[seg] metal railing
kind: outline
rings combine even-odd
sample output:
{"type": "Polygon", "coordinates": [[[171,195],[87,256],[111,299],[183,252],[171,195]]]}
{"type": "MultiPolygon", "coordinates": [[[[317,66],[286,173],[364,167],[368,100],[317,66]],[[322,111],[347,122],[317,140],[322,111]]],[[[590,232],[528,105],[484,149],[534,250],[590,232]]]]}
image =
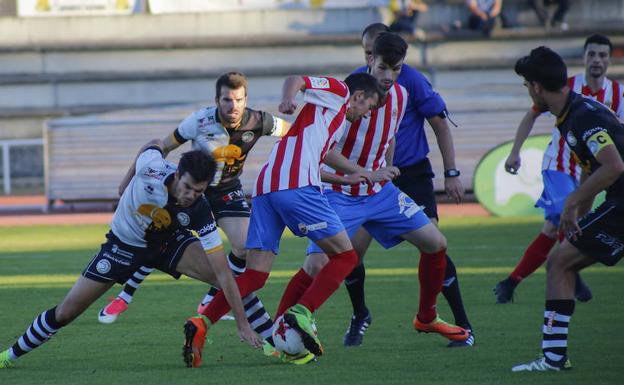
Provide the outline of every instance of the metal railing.
{"type": "Polygon", "coordinates": [[[10,151],[11,147],[20,146],[43,146],[43,139],[39,138],[34,139],[10,139],[0,140],[0,147],[2,151],[3,190],[5,195],[9,195],[11,192],[11,166],[10,151]]]}

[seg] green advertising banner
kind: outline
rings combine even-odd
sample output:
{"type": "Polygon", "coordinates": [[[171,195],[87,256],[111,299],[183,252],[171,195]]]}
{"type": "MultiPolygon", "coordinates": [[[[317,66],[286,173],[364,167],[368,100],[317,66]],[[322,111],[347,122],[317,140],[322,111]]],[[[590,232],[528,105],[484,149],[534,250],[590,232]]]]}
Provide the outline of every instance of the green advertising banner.
{"type": "Polygon", "coordinates": [[[480,161],[475,170],[473,183],[475,196],[481,205],[494,215],[501,216],[513,216],[536,215],[542,214],[542,210],[533,206],[542,193],[543,187],[541,172],[541,165],[544,152],[551,138],[551,135],[538,135],[529,137],[524,144],[520,153],[522,164],[516,175],[507,173],[504,168],[504,164],[511,150],[513,141],[506,142],[490,150],[480,161]]]}

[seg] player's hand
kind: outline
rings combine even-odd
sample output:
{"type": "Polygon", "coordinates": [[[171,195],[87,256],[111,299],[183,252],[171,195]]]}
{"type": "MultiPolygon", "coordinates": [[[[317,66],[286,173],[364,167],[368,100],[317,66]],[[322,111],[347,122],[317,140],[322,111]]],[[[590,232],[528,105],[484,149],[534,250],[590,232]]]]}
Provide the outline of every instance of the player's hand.
{"type": "Polygon", "coordinates": [[[448,177],[444,179],[445,191],[448,197],[458,204],[462,201],[465,190],[463,185],[459,177],[448,177]]]}
{"type": "Polygon", "coordinates": [[[506,160],[504,166],[506,171],[511,174],[516,175],[518,171],[521,166],[521,160],[520,155],[515,153],[511,153],[506,160]]]}
{"type": "Polygon", "coordinates": [[[560,217],[560,222],[559,229],[564,235],[568,236],[571,240],[576,240],[578,235],[582,235],[582,231],[578,223],[578,205],[574,204],[569,198],[567,199],[560,217]]]}
{"type": "Polygon", "coordinates": [[[396,177],[399,176],[400,172],[398,168],[394,166],[390,166],[388,167],[384,167],[379,169],[372,172],[370,178],[373,183],[375,182],[390,181],[396,177]]]}
{"type": "Polygon", "coordinates": [[[360,173],[356,172],[348,175],[346,175],[342,178],[344,178],[343,185],[350,185],[359,184],[363,182],[365,183],[369,183],[370,179],[371,178],[367,175],[360,173]]]}
{"type": "Polygon", "coordinates": [[[161,230],[167,228],[171,225],[172,221],[171,217],[169,213],[166,209],[150,204],[142,204],[138,209],[139,214],[146,216],[152,219],[154,225],[157,230],[161,230]]]}
{"type": "Polygon", "coordinates": [[[297,108],[297,103],[293,100],[283,100],[280,104],[278,108],[279,112],[290,115],[294,113],[297,108]]]}
{"type": "Polygon", "coordinates": [[[248,322],[245,326],[239,327],[238,332],[241,342],[245,342],[254,348],[258,348],[262,347],[262,341],[258,335],[253,331],[248,322]]]}

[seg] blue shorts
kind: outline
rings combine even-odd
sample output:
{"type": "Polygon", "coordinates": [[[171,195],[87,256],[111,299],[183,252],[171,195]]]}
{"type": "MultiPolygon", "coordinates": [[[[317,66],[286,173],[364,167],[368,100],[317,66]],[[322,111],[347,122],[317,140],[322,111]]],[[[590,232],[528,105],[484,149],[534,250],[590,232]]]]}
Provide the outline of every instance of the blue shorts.
{"type": "Polygon", "coordinates": [[[578,183],[576,179],[568,174],[562,172],[551,170],[543,170],[542,174],[544,189],[541,196],[534,206],[544,209],[544,218],[559,227],[560,217],[566,200],[569,194],[578,188],[578,183]]]}
{"type": "Polygon", "coordinates": [[[343,224],[329,204],[325,195],[321,194],[318,188],[313,186],[307,186],[301,188],[277,191],[257,196],[252,199],[252,210],[246,244],[246,249],[260,249],[278,254],[280,238],[286,226],[295,234],[300,237],[305,236],[314,241],[329,237],[337,234],[344,230],[343,224]]]}
{"type": "MultiPolygon", "coordinates": [[[[390,248],[403,241],[401,235],[420,228],[431,223],[424,211],[408,196],[391,183],[387,183],[378,193],[370,196],[350,196],[330,190],[325,193],[329,202],[346,228],[349,237],[353,236],[359,227],[363,226],[384,248],[390,248]]],[[[307,250],[307,254],[322,252],[316,244],[310,242],[307,250]]]]}

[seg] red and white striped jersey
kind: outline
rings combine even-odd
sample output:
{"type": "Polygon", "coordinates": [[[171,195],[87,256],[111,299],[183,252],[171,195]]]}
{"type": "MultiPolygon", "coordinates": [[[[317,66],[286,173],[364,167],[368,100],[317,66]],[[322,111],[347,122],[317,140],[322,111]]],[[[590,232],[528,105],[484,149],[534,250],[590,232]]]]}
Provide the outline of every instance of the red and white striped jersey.
{"type": "MultiPolygon", "coordinates": [[[[611,109],[619,118],[624,118],[624,101],[622,101],[624,88],[620,83],[611,80],[605,77],[602,88],[594,94],[586,83],[584,73],[568,78],[568,86],[575,92],[602,103],[611,109]]],[[[570,149],[563,138],[562,138],[558,129],[554,126],[551,143],[548,146],[544,155],[542,167],[543,170],[552,170],[564,172],[578,179],[581,174],[581,169],[571,155],[570,149]]]]}
{"type": "Polygon", "coordinates": [[[345,128],[346,112],[350,95],[346,84],[336,79],[327,77],[304,77],[306,87],[304,94],[304,105],[288,132],[281,140],[274,145],[268,160],[262,168],[258,176],[254,187],[253,196],[289,189],[304,187],[310,185],[321,187],[320,170],[320,164],[329,149],[341,136],[345,128]]]}
{"type": "MultiPolygon", "coordinates": [[[[334,148],[351,161],[368,170],[373,171],[386,166],[386,152],[398,129],[405,112],[408,96],[407,90],[396,82],[386,96],[386,103],[376,110],[372,110],[368,116],[347,125],[346,130],[334,148]]],[[[324,183],[324,188],[333,190],[350,196],[364,196],[371,195],[381,190],[385,182],[378,182],[372,185],[365,183],[350,185],[341,185],[324,183]]],[[[322,164],[322,169],[327,172],[340,175],[345,175],[324,164],[322,164]]]]}

